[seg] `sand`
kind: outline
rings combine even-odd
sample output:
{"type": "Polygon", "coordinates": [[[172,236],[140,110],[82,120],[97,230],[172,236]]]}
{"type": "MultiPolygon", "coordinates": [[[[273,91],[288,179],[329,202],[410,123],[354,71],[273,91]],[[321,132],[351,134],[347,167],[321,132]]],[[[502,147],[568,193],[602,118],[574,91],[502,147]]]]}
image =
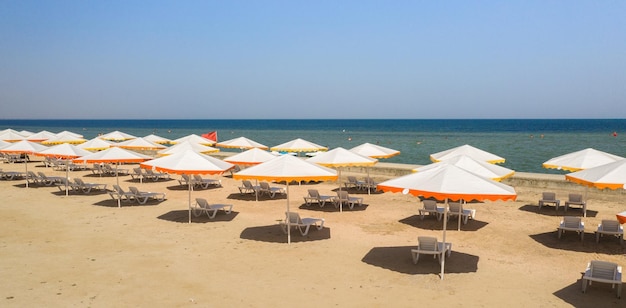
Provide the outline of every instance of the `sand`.
{"type": "MultiPolygon", "coordinates": [[[[188,191],[175,180],[139,183],[126,176],[120,178],[121,187],[136,186],[145,191],[167,192],[167,198],[164,202],[118,206],[107,194],[72,194],[68,196],[54,187],[24,187],[25,180],[0,181],[1,201],[0,307],[64,306],[93,307],[234,307],[318,307],[331,306],[354,307],[401,307],[429,305],[495,307],[499,306],[528,307],[625,307],[626,299],[618,300],[609,285],[594,283],[586,294],[581,293],[581,274],[590,260],[599,259],[626,265],[624,251],[617,239],[608,237],[596,244],[593,232],[601,219],[615,219],[615,214],[625,209],[620,199],[603,197],[589,200],[585,240],[581,243],[576,234],[568,233],[558,240],[556,230],[563,214],[551,207],[536,211],[541,188],[517,187],[518,201],[469,204],[478,211],[475,219],[457,230],[456,220],[449,223],[447,237],[454,250],[447,260],[444,280],[440,279],[437,259],[423,258],[414,266],[410,253],[419,235],[442,236],[442,223],[433,218],[420,219],[417,214],[422,202],[412,196],[388,193],[369,194],[360,192],[366,206],[340,212],[330,205],[323,207],[302,205],[308,188],[316,188],[323,194],[333,194],[338,185],[333,182],[290,186],[290,206],[304,217],[325,218],[325,229],[312,231],[305,237],[295,233],[289,245],[277,222],[283,218],[287,203],[285,197],[255,201],[254,197],[239,195],[240,182],[221,176],[223,188],[193,191],[192,197],[203,197],[214,203],[231,203],[235,212],[228,215],[219,212],[215,219],[197,218],[189,225],[187,207],[188,191]]],[[[70,177],[82,177],[89,182],[115,184],[116,178],[93,176],[90,171],[73,171],[70,177]]],[[[65,175],[33,161],[28,170],[43,171],[48,175],[65,175]]],[[[23,171],[24,164],[1,164],[3,171],[23,171]]],[[[565,198],[567,191],[556,191],[559,198],[565,198]]],[[[581,210],[571,210],[568,214],[580,216],[581,210]]]]}

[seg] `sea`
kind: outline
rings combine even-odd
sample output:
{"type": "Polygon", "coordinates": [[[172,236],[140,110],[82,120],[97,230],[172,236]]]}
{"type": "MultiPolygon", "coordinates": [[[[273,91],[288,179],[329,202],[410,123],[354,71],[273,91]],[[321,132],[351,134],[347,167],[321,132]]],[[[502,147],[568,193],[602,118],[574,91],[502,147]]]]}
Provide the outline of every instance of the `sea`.
{"type": "MultiPolygon", "coordinates": [[[[117,130],[140,137],[153,134],[173,140],[193,133],[199,135],[216,130],[219,142],[243,136],[271,147],[297,138],[301,138],[331,148],[341,147],[349,149],[367,142],[398,150],[402,153],[383,162],[423,165],[431,163],[430,155],[448,149],[467,144],[506,158],[502,166],[521,172],[564,174],[565,170],[543,169],[542,163],[554,157],[587,148],[591,148],[626,157],[626,119],[410,119],[272,119],[268,120],[236,119],[179,119],[69,120],[30,119],[26,120],[0,120],[0,130],[10,128],[19,131],[25,130],[35,133],[44,130],[56,133],[66,130],[81,134],[88,140],[103,134],[117,130]]],[[[240,151],[225,149],[221,151],[240,151]]]]}

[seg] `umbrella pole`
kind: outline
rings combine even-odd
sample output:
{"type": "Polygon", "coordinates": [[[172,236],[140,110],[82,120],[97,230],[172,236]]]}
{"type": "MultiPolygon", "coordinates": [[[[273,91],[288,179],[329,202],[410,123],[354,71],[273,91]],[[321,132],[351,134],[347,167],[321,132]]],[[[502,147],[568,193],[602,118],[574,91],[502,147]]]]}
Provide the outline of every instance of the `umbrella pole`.
{"type": "Polygon", "coordinates": [[[189,223],[191,223],[191,210],[192,212],[191,205],[191,196],[192,186],[191,181],[192,180],[188,181],[188,201],[189,219],[189,223]]]}
{"type": "Polygon", "coordinates": [[[290,244],[291,240],[291,229],[289,215],[290,210],[289,197],[289,184],[288,180],[286,185],[287,195],[287,213],[286,218],[287,222],[287,226],[288,232],[287,230],[288,240],[288,244],[290,244]]]}
{"type": "MultiPolygon", "coordinates": [[[[458,217],[458,227],[457,231],[460,231],[461,221],[461,215],[462,211],[460,206],[459,208],[458,217]]],[[[459,202],[461,205],[463,200],[461,198],[459,201],[459,202]]]]}
{"type": "Polygon", "coordinates": [[[441,270],[440,277],[442,281],[444,279],[444,275],[446,248],[446,238],[447,222],[448,202],[448,198],[446,198],[445,201],[444,213],[443,220],[443,239],[444,253],[442,253],[441,258],[441,270]]]}
{"type": "Polygon", "coordinates": [[[30,187],[29,186],[28,177],[29,179],[28,170],[28,161],[24,161],[25,165],[26,175],[26,188],[30,187]]]}
{"type": "MultiPolygon", "coordinates": [[[[341,178],[341,168],[338,168],[339,176],[338,175],[339,183],[339,192],[341,192],[342,181],[341,178]]],[[[342,212],[342,209],[343,201],[339,199],[340,207],[340,212],[342,212]]]]}
{"type": "Polygon", "coordinates": [[[259,187],[258,183],[258,179],[255,179],[255,187],[254,192],[255,190],[255,197],[257,203],[258,201],[258,187],[259,187]]]}
{"type": "Polygon", "coordinates": [[[65,188],[66,196],[68,196],[69,192],[68,184],[70,183],[68,183],[69,177],[69,168],[66,168],[66,173],[65,184],[65,188]]]}

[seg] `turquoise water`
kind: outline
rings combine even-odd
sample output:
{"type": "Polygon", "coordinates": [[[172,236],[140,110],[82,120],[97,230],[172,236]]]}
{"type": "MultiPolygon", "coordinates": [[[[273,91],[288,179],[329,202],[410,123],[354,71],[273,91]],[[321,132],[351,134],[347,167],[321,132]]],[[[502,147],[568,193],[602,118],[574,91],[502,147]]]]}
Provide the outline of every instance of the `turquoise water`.
{"type": "Polygon", "coordinates": [[[332,148],[338,147],[351,148],[366,142],[378,144],[401,151],[400,155],[384,161],[391,162],[423,165],[430,163],[429,155],[434,153],[465,144],[474,146],[506,158],[505,167],[521,172],[565,173],[557,170],[548,170],[541,167],[543,162],[553,157],[589,147],[626,157],[626,120],[616,119],[601,120],[593,119],[559,120],[362,120],[344,120],[0,120],[0,129],[10,128],[35,132],[46,130],[56,133],[65,130],[76,132],[84,135],[87,140],[100,134],[118,130],[141,137],[152,133],[167,138],[174,139],[191,134],[200,134],[217,130],[219,141],[244,136],[271,147],[299,137],[332,148]]]}

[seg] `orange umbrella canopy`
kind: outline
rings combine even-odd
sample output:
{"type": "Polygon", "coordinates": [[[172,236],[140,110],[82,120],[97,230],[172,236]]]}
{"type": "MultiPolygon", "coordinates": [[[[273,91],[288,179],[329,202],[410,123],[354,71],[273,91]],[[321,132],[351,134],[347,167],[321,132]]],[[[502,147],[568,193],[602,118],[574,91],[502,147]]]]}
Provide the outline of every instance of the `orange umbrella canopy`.
{"type": "Polygon", "coordinates": [[[237,138],[231,139],[226,141],[220,142],[215,145],[218,147],[227,148],[246,149],[257,148],[262,149],[267,151],[268,147],[262,144],[244,137],[239,137],[237,138]]]}
{"type": "Polygon", "coordinates": [[[209,146],[193,142],[189,140],[175,144],[168,148],[158,151],[158,155],[161,156],[169,155],[177,153],[184,152],[188,150],[192,150],[192,151],[205,154],[208,153],[212,153],[219,152],[219,149],[209,146]]]}
{"type": "Polygon", "coordinates": [[[224,161],[234,164],[247,166],[251,166],[259,164],[267,161],[277,157],[277,156],[269,152],[262,150],[258,148],[253,148],[241,153],[236,154],[232,156],[225,158],[224,161]]]}
{"type": "Polygon", "coordinates": [[[591,168],[579,171],[565,175],[566,180],[590,187],[595,187],[599,189],[606,189],[604,188],[615,189],[626,188],[626,159],[622,159],[614,162],[591,168]]]}
{"type": "Polygon", "coordinates": [[[210,156],[190,150],[185,151],[154,159],[140,164],[140,167],[147,169],[154,169],[158,171],[176,174],[221,174],[235,167],[233,164],[226,162],[210,156]]]}
{"type": "Polygon", "coordinates": [[[12,154],[33,154],[44,150],[49,147],[37,143],[25,140],[22,140],[11,144],[1,149],[0,148],[0,152],[12,154]]]}
{"type": "Polygon", "coordinates": [[[311,142],[300,138],[295,139],[279,145],[277,145],[271,148],[272,151],[299,152],[307,152],[324,151],[328,150],[328,148],[311,142]]]}
{"type": "Polygon", "coordinates": [[[625,158],[591,148],[586,149],[555,157],[543,163],[542,166],[545,168],[564,170],[574,172],[599,166],[609,163],[624,159],[625,158]]]}
{"type": "Polygon", "coordinates": [[[282,155],[273,159],[233,174],[233,179],[243,180],[247,179],[251,179],[267,181],[324,181],[337,179],[337,173],[335,170],[288,155],[282,155]]]}
{"type": "Polygon", "coordinates": [[[63,159],[74,158],[79,157],[91,154],[91,152],[80,148],[74,145],[67,143],[63,143],[58,145],[53,146],[39,152],[35,153],[36,155],[48,157],[65,158],[63,159]]]}
{"type": "Polygon", "coordinates": [[[361,166],[371,166],[375,165],[379,160],[358,154],[340,147],[339,147],[326,152],[322,153],[310,158],[306,161],[319,164],[328,167],[338,167],[361,166]]]}
{"type": "Polygon", "coordinates": [[[460,155],[452,158],[413,169],[414,172],[422,172],[434,168],[436,168],[444,164],[452,164],[463,169],[484,177],[497,181],[504,179],[513,175],[515,171],[504,167],[482,161],[479,161],[465,155],[460,155]]]}
{"type": "Polygon", "coordinates": [[[136,138],[120,142],[116,144],[112,144],[112,146],[133,150],[156,150],[165,149],[166,146],[147,140],[143,138],[136,138]]]}
{"type": "Polygon", "coordinates": [[[72,160],[77,163],[138,163],[153,159],[151,156],[144,155],[136,152],[116,147],[111,147],[111,148],[101,151],[93,153],[72,160]]]}

